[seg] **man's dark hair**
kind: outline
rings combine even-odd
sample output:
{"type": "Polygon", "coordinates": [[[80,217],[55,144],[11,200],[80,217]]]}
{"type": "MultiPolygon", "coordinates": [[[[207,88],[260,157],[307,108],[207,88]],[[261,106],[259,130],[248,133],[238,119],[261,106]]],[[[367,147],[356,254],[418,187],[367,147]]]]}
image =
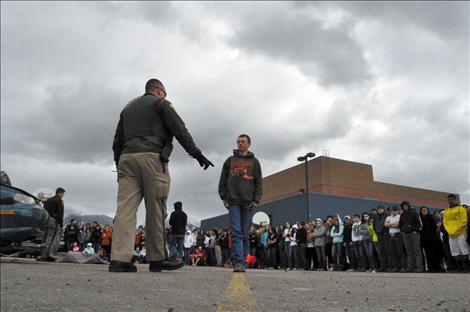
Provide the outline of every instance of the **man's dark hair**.
{"type": "Polygon", "coordinates": [[[161,81],[160,81],[157,79],[151,78],[153,79],[148,80],[145,86],[145,92],[148,93],[153,91],[156,89],[160,89],[165,92],[165,94],[167,93],[165,88],[161,81]]]}
{"type": "Polygon", "coordinates": [[[406,201],[402,201],[400,204],[400,208],[401,206],[402,210],[405,205],[409,208],[407,209],[411,209],[411,206],[409,201],[405,200],[406,201]]]}
{"type": "Polygon", "coordinates": [[[457,199],[456,195],[452,194],[449,194],[447,197],[448,199],[453,198],[453,199],[457,199]]]}
{"type": "Polygon", "coordinates": [[[65,192],[65,191],[62,187],[58,187],[56,190],[56,194],[66,193],[65,192]]]}
{"type": "Polygon", "coordinates": [[[238,136],[239,138],[242,137],[246,138],[249,144],[251,144],[251,138],[246,134],[241,134],[238,136]]]}
{"type": "Polygon", "coordinates": [[[182,202],[178,201],[179,202],[175,202],[174,205],[174,209],[177,210],[181,210],[182,208],[182,202]]]}

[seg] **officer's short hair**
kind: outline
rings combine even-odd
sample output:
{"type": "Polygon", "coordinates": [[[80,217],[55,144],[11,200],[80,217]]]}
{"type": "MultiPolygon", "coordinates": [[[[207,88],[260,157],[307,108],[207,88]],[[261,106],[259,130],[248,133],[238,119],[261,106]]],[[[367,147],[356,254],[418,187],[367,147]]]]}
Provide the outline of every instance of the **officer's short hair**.
{"type": "Polygon", "coordinates": [[[239,138],[242,137],[246,138],[249,144],[251,144],[251,138],[246,134],[241,134],[238,136],[239,138]]]}
{"type": "Polygon", "coordinates": [[[153,91],[156,89],[160,89],[162,90],[167,94],[166,90],[164,86],[160,80],[153,78],[149,80],[148,80],[145,86],[145,92],[148,93],[153,91]]]}

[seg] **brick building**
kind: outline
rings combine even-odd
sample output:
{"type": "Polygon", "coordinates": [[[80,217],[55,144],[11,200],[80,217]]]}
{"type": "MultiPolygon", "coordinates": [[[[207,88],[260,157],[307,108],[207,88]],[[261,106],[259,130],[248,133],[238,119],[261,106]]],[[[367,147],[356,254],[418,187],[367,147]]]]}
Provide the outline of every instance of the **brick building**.
{"type": "MultiPolygon", "coordinates": [[[[394,202],[400,202],[405,199],[410,201],[417,205],[427,205],[433,207],[445,208],[447,204],[447,197],[448,193],[392,184],[374,181],[372,165],[321,156],[308,161],[309,179],[309,192],[343,196],[357,198],[363,198],[394,202]]],[[[305,187],[305,164],[300,164],[266,177],[263,180],[264,189],[263,204],[298,194],[300,189],[305,187]]]]}
{"type": "MultiPolygon", "coordinates": [[[[301,194],[300,190],[305,189],[305,164],[302,163],[292,167],[263,178],[264,195],[261,203],[257,210],[265,212],[271,217],[271,223],[275,225],[282,223],[321,217],[337,212],[341,214],[352,214],[370,210],[380,204],[387,206],[395,205],[404,200],[409,200],[414,207],[425,205],[432,209],[444,209],[447,205],[447,198],[448,192],[435,191],[375,181],[373,177],[373,170],[372,165],[321,156],[308,161],[309,183],[309,208],[306,207],[306,194],[301,194]]],[[[219,227],[228,228],[228,215],[223,215],[201,221],[201,228],[219,227]]]]}

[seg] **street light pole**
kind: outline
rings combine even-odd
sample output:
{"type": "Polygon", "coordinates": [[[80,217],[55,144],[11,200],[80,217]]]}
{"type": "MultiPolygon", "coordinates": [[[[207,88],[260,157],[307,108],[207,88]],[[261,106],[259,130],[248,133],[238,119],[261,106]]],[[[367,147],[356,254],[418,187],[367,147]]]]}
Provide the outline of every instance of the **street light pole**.
{"type": "Polygon", "coordinates": [[[306,221],[308,222],[310,221],[309,208],[309,191],[308,168],[308,158],[312,158],[315,157],[315,153],[310,152],[305,155],[306,156],[301,156],[296,159],[301,162],[303,161],[305,164],[305,200],[306,206],[305,204],[306,214],[306,221]]]}

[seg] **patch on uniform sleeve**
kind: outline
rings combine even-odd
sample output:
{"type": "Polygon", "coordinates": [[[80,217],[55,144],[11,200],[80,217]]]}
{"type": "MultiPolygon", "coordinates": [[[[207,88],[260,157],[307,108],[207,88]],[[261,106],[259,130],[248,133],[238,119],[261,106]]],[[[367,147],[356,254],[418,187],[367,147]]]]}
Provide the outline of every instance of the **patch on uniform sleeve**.
{"type": "Polygon", "coordinates": [[[171,102],[167,101],[166,101],[168,106],[172,109],[175,110],[175,109],[171,102]]]}
{"type": "Polygon", "coordinates": [[[165,99],[159,99],[158,103],[161,103],[159,104],[163,106],[167,106],[169,107],[173,110],[175,111],[175,109],[171,102],[165,99]]]}

